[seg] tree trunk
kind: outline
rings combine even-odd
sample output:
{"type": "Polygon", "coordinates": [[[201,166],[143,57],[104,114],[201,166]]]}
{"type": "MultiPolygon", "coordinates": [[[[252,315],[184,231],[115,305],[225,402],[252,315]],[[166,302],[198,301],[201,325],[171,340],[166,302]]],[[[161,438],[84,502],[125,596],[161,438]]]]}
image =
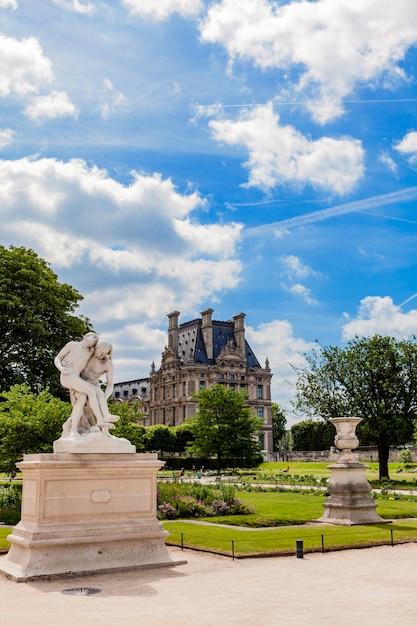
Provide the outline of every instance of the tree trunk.
{"type": "Polygon", "coordinates": [[[383,440],[378,443],[378,449],[379,471],[379,480],[389,480],[388,462],[389,458],[389,444],[383,440]]]}
{"type": "Polygon", "coordinates": [[[219,453],[217,456],[217,474],[220,475],[221,471],[221,456],[219,453]]]}

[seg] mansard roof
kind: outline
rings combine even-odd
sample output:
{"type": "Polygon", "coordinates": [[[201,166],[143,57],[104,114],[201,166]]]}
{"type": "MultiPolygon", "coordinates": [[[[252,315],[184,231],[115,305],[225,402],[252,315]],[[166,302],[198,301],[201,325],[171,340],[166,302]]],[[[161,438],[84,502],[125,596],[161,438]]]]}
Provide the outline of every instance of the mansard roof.
{"type": "MultiPolygon", "coordinates": [[[[229,342],[236,343],[234,333],[234,324],[232,320],[227,322],[212,320],[212,326],[213,348],[213,359],[208,359],[202,331],[202,319],[196,319],[191,321],[180,324],[178,336],[178,351],[180,359],[185,363],[200,363],[209,365],[214,363],[221,351],[229,342]]],[[[248,368],[261,368],[260,364],[246,340],[245,341],[245,356],[248,368]]]]}

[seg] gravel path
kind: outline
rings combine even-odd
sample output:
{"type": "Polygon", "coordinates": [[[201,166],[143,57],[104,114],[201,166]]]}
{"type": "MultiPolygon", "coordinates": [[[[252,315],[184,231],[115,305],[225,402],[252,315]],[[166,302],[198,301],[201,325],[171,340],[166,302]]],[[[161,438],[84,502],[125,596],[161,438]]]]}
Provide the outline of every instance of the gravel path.
{"type": "Polygon", "coordinates": [[[173,559],[187,559],[187,564],[169,568],[105,574],[60,580],[15,583],[0,576],[0,626],[203,626],[231,625],[254,626],[354,626],[414,626],[417,622],[417,596],[414,579],[417,559],[417,543],[320,554],[308,554],[302,559],[291,557],[246,559],[233,561],[229,558],[170,548],[173,559]],[[100,588],[100,593],[88,596],[62,594],[63,589],[85,588],[100,588]]]}

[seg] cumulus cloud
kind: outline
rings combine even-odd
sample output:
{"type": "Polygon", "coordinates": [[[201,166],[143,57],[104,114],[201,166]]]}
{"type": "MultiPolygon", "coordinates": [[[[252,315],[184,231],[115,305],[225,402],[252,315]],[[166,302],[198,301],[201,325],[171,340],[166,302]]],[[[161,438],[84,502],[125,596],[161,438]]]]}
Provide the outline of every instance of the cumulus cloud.
{"type": "Polygon", "coordinates": [[[0,33],[0,67],[2,68],[0,74],[0,97],[5,97],[11,94],[15,94],[19,96],[24,96],[38,92],[39,86],[52,81],[54,77],[53,75],[51,61],[44,55],[41,47],[38,41],[34,36],[20,41],[0,33]]]}
{"type": "Polygon", "coordinates": [[[83,4],[78,0],[53,0],[54,3],[68,10],[76,12],[82,14],[90,15],[94,13],[95,9],[94,5],[90,3],[83,4]]]}
{"type": "Polygon", "coordinates": [[[170,310],[179,307],[186,313],[197,309],[203,301],[214,300],[222,291],[233,289],[240,280],[241,264],[236,255],[241,227],[233,224],[205,225],[191,214],[206,204],[197,192],[181,194],[169,179],[164,179],[158,174],[148,176],[133,172],[130,184],[120,183],[103,170],[79,160],[65,162],[46,158],[25,158],[16,161],[0,160],[0,202],[2,222],[2,241],[33,248],[58,271],[78,276],[78,290],[88,294],[83,304],[83,312],[96,323],[103,324],[110,319],[118,325],[136,322],[156,323],[170,310]]]}
{"type": "Polygon", "coordinates": [[[246,164],[249,170],[248,187],[257,187],[267,190],[279,185],[288,184],[304,186],[308,184],[332,193],[343,194],[350,192],[363,175],[364,169],[364,152],[360,141],[347,137],[336,139],[329,137],[323,137],[317,140],[311,140],[289,125],[281,125],[279,115],[273,111],[273,106],[270,104],[243,111],[236,120],[218,118],[210,121],[209,125],[215,139],[226,144],[245,147],[249,153],[249,159],[246,164]]]}
{"type": "Polygon", "coordinates": [[[359,85],[379,83],[388,88],[406,78],[400,64],[406,52],[417,40],[417,6],[414,0],[363,0],[359,3],[343,0],[291,1],[282,5],[266,0],[222,0],[212,4],[200,26],[202,42],[219,44],[225,47],[232,63],[237,59],[248,60],[258,67],[279,69],[296,73],[297,81],[294,85],[295,91],[304,96],[315,119],[323,123],[343,114],[343,99],[359,85]]]}
{"type": "Polygon", "coordinates": [[[396,144],[395,149],[402,154],[407,157],[409,164],[413,167],[417,165],[417,131],[408,132],[400,142],[396,144]]]}
{"type": "Polygon", "coordinates": [[[38,96],[32,99],[31,103],[27,105],[24,111],[24,114],[31,119],[38,120],[41,118],[47,118],[78,117],[78,109],[71,101],[67,93],[64,91],[59,92],[53,89],[49,94],[42,96],[38,96]]]}
{"type": "Polygon", "coordinates": [[[401,307],[394,304],[392,298],[388,296],[383,297],[377,296],[368,296],[361,300],[356,318],[351,319],[345,314],[346,322],[342,328],[343,339],[346,340],[352,339],[356,336],[371,336],[375,334],[388,335],[406,337],[416,332],[417,324],[417,310],[412,310],[407,313],[402,312],[401,307]]]}
{"type": "Polygon", "coordinates": [[[267,357],[273,374],[271,392],[272,401],[277,402],[287,410],[291,410],[291,400],[294,395],[294,385],[297,377],[292,367],[302,367],[307,365],[304,354],[313,348],[315,344],[294,336],[292,325],[286,320],[274,320],[268,323],[260,324],[257,328],[247,327],[246,334],[249,343],[262,365],[267,357]]]}
{"type": "Polygon", "coordinates": [[[185,18],[196,16],[203,10],[203,2],[200,0],[159,0],[152,2],[148,0],[123,0],[123,3],[130,13],[146,18],[161,21],[170,18],[172,14],[176,13],[185,18]]]}

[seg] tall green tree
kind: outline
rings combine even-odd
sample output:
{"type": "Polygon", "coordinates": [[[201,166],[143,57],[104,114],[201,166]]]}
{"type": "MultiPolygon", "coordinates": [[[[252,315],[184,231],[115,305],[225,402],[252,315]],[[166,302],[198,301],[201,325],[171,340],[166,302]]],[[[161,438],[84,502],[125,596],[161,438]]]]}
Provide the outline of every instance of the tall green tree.
{"type": "Polygon", "coordinates": [[[122,438],[124,438],[131,442],[136,448],[137,453],[145,450],[146,428],[136,422],[137,420],[145,414],[139,410],[136,404],[132,406],[125,402],[117,404],[109,401],[109,407],[111,414],[117,415],[121,418],[115,423],[114,428],[110,430],[111,435],[122,438]]]}
{"type": "Polygon", "coordinates": [[[404,443],[412,439],[417,408],[417,346],[414,337],[404,340],[397,340],[391,337],[376,335],[371,337],[352,339],[343,349],[331,346],[313,351],[307,358],[309,367],[298,369],[296,404],[297,409],[311,416],[312,414],[327,419],[340,416],[358,416],[364,420],[357,429],[360,438],[378,447],[379,463],[379,474],[381,479],[389,478],[388,468],[389,446],[404,443]]]}
{"type": "Polygon", "coordinates": [[[198,399],[198,411],[194,417],[187,420],[195,440],[189,445],[189,451],[199,456],[215,456],[217,460],[217,468],[220,472],[223,459],[246,460],[250,462],[260,453],[259,432],[263,422],[255,417],[251,410],[246,404],[246,398],[244,392],[236,392],[221,385],[217,385],[209,389],[202,389],[192,397],[198,399]]]}
{"type": "Polygon", "coordinates": [[[72,409],[71,404],[52,396],[48,390],[44,390],[39,393],[32,393],[26,385],[14,385],[10,389],[0,394],[0,468],[4,471],[10,473],[15,470],[15,464],[20,461],[25,453],[52,452],[53,442],[61,436],[63,423],[68,419],[72,409]]]}
{"type": "Polygon", "coordinates": [[[291,427],[291,431],[293,443],[293,449],[299,451],[318,451],[327,450],[334,445],[335,436],[336,432],[334,427],[330,422],[324,421],[318,421],[306,420],[296,423],[291,427]]]}
{"type": "Polygon", "coordinates": [[[58,373],[53,363],[54,357],[68,340],[80,339],[92,327],[87,319],[73,315],[83,297],[70,285],[60,283],[47,262],[39,257],[33,250],[14,247],[6,248],[0,245],[0,391],[8,390],[13,384],[25,384],[34,391],[40,386],[44,388],[49,387],[52,393],[65,397],[59,382],[58,373]]]}
{"type": "Polygon", "coordinates": [[[145,447],[149,451],[174,452],[176,447],[176,436],[174,430],[169,426],[161,424],[156,424],[146,428],[145,447]]]}
{"type": "Polygon", "coordinates": [[[272,403],[271,407],[272,419],[273,450],[275,452],[280,451],[280,443],[284,436],[286,432],[286,416],[284,410],[276,403],[272,403]]]}

